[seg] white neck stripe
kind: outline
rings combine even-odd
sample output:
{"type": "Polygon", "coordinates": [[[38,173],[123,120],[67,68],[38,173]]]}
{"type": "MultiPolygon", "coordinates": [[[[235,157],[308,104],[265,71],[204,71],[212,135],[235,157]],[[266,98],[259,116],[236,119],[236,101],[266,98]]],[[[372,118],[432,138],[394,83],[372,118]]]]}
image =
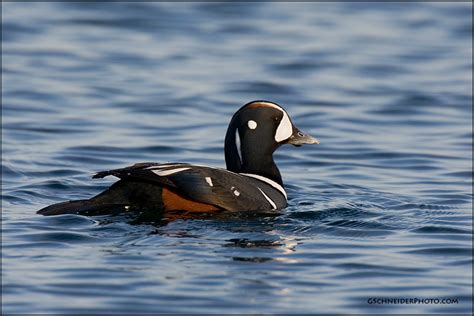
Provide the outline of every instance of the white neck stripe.
{"type": "Polygon", "coordinates": [[[235,132],[235,143],[237,151],[239,158],[241,164],[243,164],[243,162],[241,150],[241,142],[239,133],[239,129],[237,128],[235,132]]]}
{"type": "Polygon", "coordinates": [[[269,203],[270,203],[273,208],[273,209],[277,209],[276,205],[259,187],[257,187],[258,189],[269,203]]]}
{"type": "Polygon", "coordinates": [[[268,184],[279,191],[279,192],[283,194],[286,200],[287,200],[287,194],[283,187],[281,185],[274,181],[270,179],[263,176],[253,174],[241,173],[240,174],[242,175],[254,178],[264,182],[268,184]]]}

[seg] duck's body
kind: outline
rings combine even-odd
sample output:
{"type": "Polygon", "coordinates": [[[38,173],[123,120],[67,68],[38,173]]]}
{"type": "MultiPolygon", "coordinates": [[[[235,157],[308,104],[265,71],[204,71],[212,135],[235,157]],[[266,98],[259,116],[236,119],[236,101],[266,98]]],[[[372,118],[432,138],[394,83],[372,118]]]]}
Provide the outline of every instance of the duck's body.
{"type": "Polygon", "coordinates": [[[139,163],[129,167],[96,173],[93,178],[101,178],[112,175],[120,179],[107,190],[88,200],[69,201],[55,204],[42,209],[37,213],[45,215],[54,215],[70,213],[88,215],[118,213],[126,211],[142,210],[203,212],[261,210],[275,210],[283,208],[287,205],[287,195],[284,189],[280,173],[273,160],[272,154],[276,148],[285,143],[297,145],[319,143],[316,139],[304,134],[293,126],[287,113],[277,104],[266,101],[253,101],[243,106],[232,118],[225,138],[225,153],[227,169],[216,168],[180,163],[139,163]]]}

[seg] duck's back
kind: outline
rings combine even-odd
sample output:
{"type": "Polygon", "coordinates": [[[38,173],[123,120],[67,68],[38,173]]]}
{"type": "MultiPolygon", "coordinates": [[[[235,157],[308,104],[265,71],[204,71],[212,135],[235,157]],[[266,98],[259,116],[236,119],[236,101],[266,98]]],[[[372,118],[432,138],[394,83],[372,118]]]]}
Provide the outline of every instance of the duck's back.
{"type": "Polygon", "coordinates": [[[270,180],[257,175],[246,175],[234,173],[223,169],[180,163],[161,164],[157,163],[140,163],[129,167],[101,172],[97,173],[93,178],[101,178],[112,175],[121,179],[105,191],[89,200],[73,201],[56,204],[43,209],[37,212],[44,215],[54,215],[68,213],[91,215],[114,213],[122,212],[128,210],[143,209],[161,211],[180,210],[194,212],[212,212],[222,210],[232,211],[281,209],[286,206],[286,193],[280,185],[270,180]]]}

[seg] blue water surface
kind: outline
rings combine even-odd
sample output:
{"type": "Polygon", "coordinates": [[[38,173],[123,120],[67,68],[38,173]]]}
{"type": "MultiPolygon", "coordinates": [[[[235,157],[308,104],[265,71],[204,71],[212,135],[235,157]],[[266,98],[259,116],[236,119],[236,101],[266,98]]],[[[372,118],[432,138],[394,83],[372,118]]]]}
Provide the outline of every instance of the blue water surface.
{"type": "Polygon", "coordinates": [[[342,313],[472,313],[472,3],[282,3],[186,3],[144,2],[128,3],[2,2],[2,313],[342,313]],[[144,161],[179,161],[224,167],[223,142],[229,118],[242,104],[255,99],[267,99],[285,106],[297,126],[320,139],[320,146],[282,147],[275,155],[289,195],[289,206],[277,216],[236,216],[220,218],[177,219],[168,223],[134,225],[119,217],[88,217],[72,215],[45,217],[34,214],[38,209],[59,201],[88,198],[108,187],[115,179],[90,180],[92,173],[144,161]],[[451,304],[370,304],[367,299],[372,298],[446,298],[458,300],[451,304]]]}

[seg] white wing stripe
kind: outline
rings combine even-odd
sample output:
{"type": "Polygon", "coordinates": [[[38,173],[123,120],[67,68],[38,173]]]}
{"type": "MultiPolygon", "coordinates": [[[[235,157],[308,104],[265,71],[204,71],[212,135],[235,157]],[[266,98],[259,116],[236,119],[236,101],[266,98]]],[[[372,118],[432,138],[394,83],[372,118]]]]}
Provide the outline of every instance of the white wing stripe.
{"type": "Polygon", "coordinates": [[[151,171],[159,176],[167,176],[176,173],[181,172],[192,168],[188,167],[186,168],[180,168],[165,170],[153,170],[151,171]]]}
{"type": "Polygon", "coordinates": [[[283,187],[281,185],[274,181],[265,177],[259,175],[243,173],[239,173],[242,175],[254,178],[267,183],[268,184],[279,191],[284,195],[286,200],[287,200],[287,194],[283,187]]]}
{"type": "Polygon", "coordinates": [[[269,203],[270,203],[273,208],[273,209],[277,209],[276,205],[275,204],[261,189],[257,187],[258,189],[269,203]]]}
{"type": "Polygon", "coordinates": [[[166,163],[168,164],[163,164],[151,166],[144,169],[156,170],[154,169],[162,169],[174,167],[180,166],[184,165],[179,163],[178,164],[172,163],[166,163]]]}

